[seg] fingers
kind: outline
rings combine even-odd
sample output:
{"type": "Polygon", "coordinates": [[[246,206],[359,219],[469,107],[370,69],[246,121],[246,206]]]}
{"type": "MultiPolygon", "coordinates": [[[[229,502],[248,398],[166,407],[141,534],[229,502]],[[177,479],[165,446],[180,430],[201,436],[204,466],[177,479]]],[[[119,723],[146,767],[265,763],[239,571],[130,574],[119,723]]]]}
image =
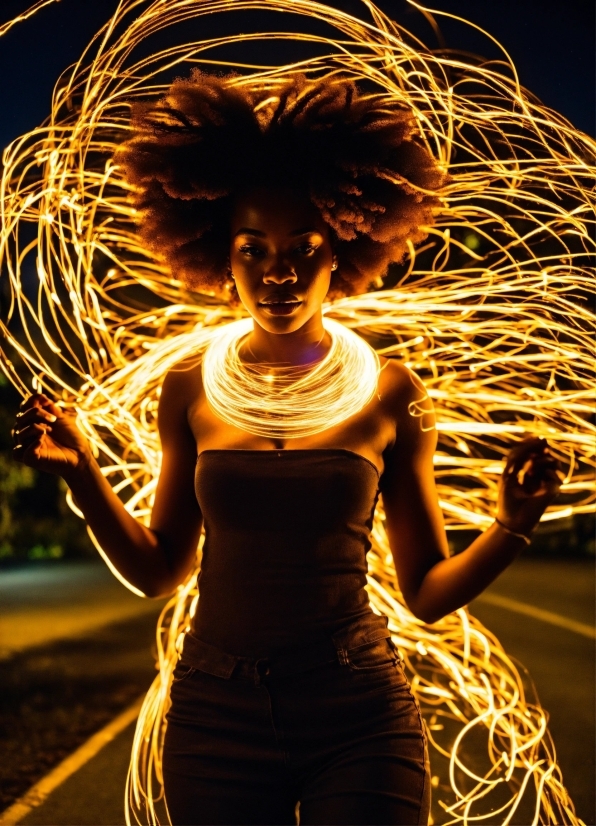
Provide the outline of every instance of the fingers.
{"type": "Polygon", "coordinates": [[[20,408],[24,411],[33,406],[41,406],[45,403],[48,398],[45,394],[38,393],[34,393],[21,401],[20,408]]]}
{"type": "Polygon", "coordinates": [[[21,412],[17,416],[23,415],[29,410],[33,408],[44,409],[58,418],[64,413],[59,406],[45,394],[41,393],[35,393],[25,399],[21,403],[21,412]]]}
{"type": "Polygon", "coordinates": [[[37,458],[37,453],[42,446],[42,442],[46,435],[46,431],[41,429],[44,425],[31,425],[26,432],[19,437],[19,441],[13,449],[13,458],[17,461],[28,464],[37,458]]]}
{"type": "Polygon", "coordinates": [[[556,495],[564,478],[560,463],[552,453],[546,440],[541,438],[532,437],[523,440],[514,447],[508,455],[503,480],[508,489],[520,489],[525,494],[531,496],[539,496],[547,493],[556,495]]]}
{"type": "Polygon", "coordinates": [[[13,440],[15,445],[29,444],[32,439],[37,438],[41,435],[50,431],[52,423],[56,421],[57,417],[48,411],[39,407],[35,406],[28,408],[23,414],[17,414],[17,420],[12,431],[13,440]]]}
{"type": "Polygon", "coordinates": [[[531,453],[542,453],[549,448],[548,444],[545,439],[537,437],[528,437],[515,445],[509,452],[507,459],[507,466],[521,462],[525,457],[531,453]]]}
{"type": "Polygon", "coordinates": [[[542,484],[549,490],[555,490],[558,492],[564,479],[564,474],[560,471],[556,469],[545,471],[542,476],[542,484]]]}
{"type": "Polygon", "coordinates": [[[17,415],[17,420],[15,426],[15,430],[18,431],[31,424],[37,422],[39,423],[44,422],[51,424],[57,420],[57,416],[49,411],[47,409],[35,406],[36,407],[31,407],[24,412],[17,415]]]}
{"type": "Polygon", "coordinates": [[[550,451],[550,447],[544,438],[531,437],[523,440],[512,448],[507,456],[505,474],[517,474],[526,462],[532,458],[538,459],[539,458],[551,459],[556,462],[557,461],[550,451]]]}
{"type": "Polygon", "coordinates": [[[29,426],[15,436],[15,446],[13,449],[13,457],[18,460],[34,445],[40,445],[43,439],[48,433],[48,425],[40,424],[35,423],[29,426]]]}
{"type": "Polygon", "coordinates": [[[558,490],[564,478],[558,460],[545,450],[541,453],[532,453],[521,461],[513,464],[509,478],[510,483],[517,483],[526,494],[533,495],[552,489],[558,490]]]}
{"type": "Polygon", "coordinates": [[[57,414],[52,411],[56,407],[45,394],[34,394],[21,402],[21,410],[17,415],[15,425],[12,432],[14,442],[13,455],[14,459],[26,463],[34,457],[35,452],[41,445],[43,438],[51,431],[52,423],[57,420],[57,414]]]}
{"type": "Polygon", "coordinates": [[[39,464],[43,454],[43,447],[40,441],[26,447],[23,446],[13,449],[13,458],[14,460],[34,469],[39,469],[39,464]]]}
{"type": "Polygon", "coordinates": [[[499,487],[499,510],[503,515],[503,521],[515,530],[526,534],[533,530],[547,507],[557,496],[564,477],[558,460],[551,452],[545,439],[531,438],[518,443],[510,452],[507,458],[506,467],[499,487]]]}
{"type": "Polygon", "coordinates": [[[555,469],[537,468],[526,474],[523,480],[520,484],[524,492],[530,496],[541,495],[548,493],[557,493],[561,486],[562,481],[560,472],[555,469]]]}
{"type": "Polygon", "coordinates": [[[22,444],[27,443],[36,438],[51,431],[51,425],[41,422],[32,422],[32,423],[23,428],[14,431],[14,435],[15,443],[22,444]]]}
{"type": "Polygon", "coordinates": [[[25,443],[30,443],[32,439],[39,438],[42,434],[50,431],[53,423],[64,416],[64,412],[46,395],[42,393],[35,393],[23,400],[20,405],[21,409],[16,415],[16,422],[11,434],[16,445],[25,443]]]}

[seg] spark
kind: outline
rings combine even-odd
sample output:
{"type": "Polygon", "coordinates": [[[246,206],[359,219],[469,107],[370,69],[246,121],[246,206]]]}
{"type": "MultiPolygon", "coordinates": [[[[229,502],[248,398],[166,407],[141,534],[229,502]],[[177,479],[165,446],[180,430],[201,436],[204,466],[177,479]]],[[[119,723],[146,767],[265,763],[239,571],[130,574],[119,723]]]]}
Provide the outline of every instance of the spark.
{"type": "MultiPolygon", "coordinates": [[[[439,446],[435,463],[439,496],[448,531],[487,526],[493,520],[499,474],[509,446],[524,433],[547,438],[553,452],[569,470],[563,494],[545,515],[545,522],[595,510],[593,409],[594,405],[593,292],[595,142],[521,88],[509,58],[488,65],[431,50],[369,2],[362,0],[369,23],[313,0],[124,0],[77,64],[57,81],[49,120],[5,148],[0,193],[0,265],[6,285],[0,329],[3,335],[1,368],[24,396],[34,388],[58,395],[64,408],[75,410],[105,474],[134,516],[147,523],[161,460],[155,417],[163,375],[184,358],[201,355],[224,326],[247,315],[208,294],[190,294],[140,243],[126,183],[113,159],[115,148],[130,135],[129,110],[131,99],[155,100],[167,91],[163,73],[189,74],[191,66],[242,71],[229,83],[259,85],[274,98],[283,81],[297,71],[314,78],[347,76],[411,107],[424,142],[451,177],[427,240],[403,267],[390,270],[386,287],[326,305],[324,315],[362,336],[383,356],[397,358],[421,376],[436,410],[439,446]],[[240,33],[172,46],[148,55],[143,40],[153,33],[204,15],[232,13],[262,9],[320,20],[334,30],[330,37],[294,32],[240,33]],[[282,67],[231,63],[227,46],[251,39],[312,43],[317,55],[282,67]]],[[[411,616],[399,592],[380,505],[373,524],[368,583],[372,609],[389,617],[389,628],[400,650],[435,753],[449,759],[449,789],[438,793],[445,824],[495,823],[508,823],[523,802],[533,824],[580,823],[564,786],[542,706],[526,697],[524,680],[494,635],[463,608],[429,627],[411,616]],[[481,777],[461,748],[470,734],[483,735],[491,768],[481,777]]],[[[199,597],[195,580],[202,554],[199,545],[196,568],[161,613],[157,635],[159,673],[147,695],[137,725],[127,787],[127,821],[159,823],[154,804],[164,795],[161,760],[170,682],[180,645],[199,597]]],[[[0,28],[0,35],[52,1],[46,0],[0,28]]],[[[438,14],[413,3],[430,21],[438,14]]]]}

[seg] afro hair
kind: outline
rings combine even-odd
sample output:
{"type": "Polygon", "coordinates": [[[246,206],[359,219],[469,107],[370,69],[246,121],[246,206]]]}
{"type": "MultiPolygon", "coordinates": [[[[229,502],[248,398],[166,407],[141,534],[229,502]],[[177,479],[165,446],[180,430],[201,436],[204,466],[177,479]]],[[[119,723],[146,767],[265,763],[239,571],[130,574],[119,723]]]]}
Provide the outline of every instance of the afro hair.
{"type": "Polygon", "coordinates": [[[304,191],[329,227],[340,267],[332,275],[330,297],[360,293],[386,274],[389,263],[402,261],[410,243],[422,242],[439,204],[437,191],[447,178],[421,140],[416,122],[409,109],[383,96],[361,94],[353,80],[314,80],[295,74],[274,91],[237,84],[238,76],[217,77],[194,69],[190,78],[175,80],[165,97],[156,103],[134,103],[132,109],[133,136],[118,148],[117,159],[132,190],[144,245],[166,262],[173,275],[192,290],[224,293],[228,281],[229,223],[234,195],[256,184],[282,184],[304,191]]]}

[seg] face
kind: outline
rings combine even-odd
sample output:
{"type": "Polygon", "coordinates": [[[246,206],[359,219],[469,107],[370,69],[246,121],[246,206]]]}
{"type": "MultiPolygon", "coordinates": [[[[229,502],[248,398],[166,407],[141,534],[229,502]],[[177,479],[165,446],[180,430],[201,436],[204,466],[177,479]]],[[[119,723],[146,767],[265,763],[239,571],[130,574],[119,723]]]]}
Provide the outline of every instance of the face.
{"type": "Polygon", "coordinates": [[[257,188],[238,196],[233,209],[231,227],[230,263],[239,297],[256,322],[270,333],[287,333],[296,331],[320,312],[330,284],[333,255],[329,230],[316,208],[308,199],[290,190],[269,188],[257,188]]]}

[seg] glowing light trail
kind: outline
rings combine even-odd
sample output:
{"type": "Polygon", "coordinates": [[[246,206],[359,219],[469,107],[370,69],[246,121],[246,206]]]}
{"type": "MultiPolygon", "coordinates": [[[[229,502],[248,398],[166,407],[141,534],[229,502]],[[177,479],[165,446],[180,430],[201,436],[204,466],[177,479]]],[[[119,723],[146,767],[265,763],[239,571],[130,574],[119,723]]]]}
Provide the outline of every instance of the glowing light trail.
{"type": "MultiPolygon", "coordinates": [[[[7,296],[1,320],[3,370],[23,394],[39,388],[59,395],[64,406],[75,409],[107,476],[137,519],[148,520],[161,459],[154,417],[165,372],[186,356],[200,356],[223,325],[244,317],[212,295],[188,293],[140,244],[122,175],[113,159],[115,147],[129,136],[129,102],[162,96],[173,76],[188,74],[192,66],[242,71],[231,83],[262,85],[273,97],[283,79],[298,71],[317,78],[334,74],[353,78],[412,108],[423,140],[452,177],[428,238],[404,266],[392,268],[382,289],[327,305],[325,315],[364,337],[379,353],[400,359],[422,377],[438,412],[440,443],[436,464],[439,494],[449,531],[491,524],[503,455],[523,432],[546,437],[568,471],[562,495],[544,518],[555,519],[595,510],[593,408],[594,404],[593,293],[595,142],[521,88],[507,55],[499,65],[432,51],[370,3],[363,0],[364,21],[312,0],[121,0],[114,15],[73,68],[56,85],[49,121],[5,148],[0,189],[0,264],[7,296]],[[241,33],[186,42],[146,54],[145,38],[176,24],[214,14],[263,9],[327,24],[330,36],[291,32],[241,33]],[[314,48],[295,64],[280,67],[230,61],[229,45],[289,40],[314,48]]],[[[373,609],[387,615],[424,716],[439,777],[434,793],[442,823],[510,823],[513,817],[531,824],[580,823],[562,781],[544,711],[494,635],[463,609],[428,627],[410,615],[398,590],[380,506],[375,518],[368,584],[373,609]],[[485,762],[472,759],[468,741],[482,742],[485,762]]],[[[161,752],[169,687],[178,647],[198,599],[195,571],[163,611],[157,631],[159,673],[143,704],[133,746],[127,818],[157,820],[155,805],[162,791],[161,752]]],[[[43,1],[0,29],[0,34],[45,5],[43,1]]]]}
{"type": "Polygon", "coordinates": [[[46,6],[59,1],[60,0],[39,0],[35,3],[27,10],[11,20],[5,23],[0,25],[0,36],[6,34],[14,25],[27,19],[46,6]]]}
{"type": "Polygon", "coordinates": [[[240,344],[253,328],[252,319],[248,318],[225,326],[211,342],[204,355],[202,365],[204,391],[211,407],[220,418],[245,431],[266,437],[283,439],[304,437],[333,427],[358,412],[369,402],[376,390],[380,368],[378,356],[368,344],[341,324],[326,318],[323,325],[333,339],[329,352],[316,366],[293,368],[252,368],[243,363],[239,356],[240,344]]]}

